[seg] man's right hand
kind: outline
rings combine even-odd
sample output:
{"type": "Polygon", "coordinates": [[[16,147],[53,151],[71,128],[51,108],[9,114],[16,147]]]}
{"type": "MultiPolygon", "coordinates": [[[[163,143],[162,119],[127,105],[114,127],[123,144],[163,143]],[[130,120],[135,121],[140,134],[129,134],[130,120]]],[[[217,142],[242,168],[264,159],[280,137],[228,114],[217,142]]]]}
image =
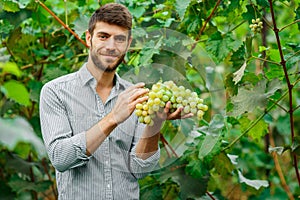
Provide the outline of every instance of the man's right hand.
{"type": "Polygon", "coordinates": [[[132,113],[135,110],[136,104],[141,103],[147,100],[148,98],[147,96],[143,96],[150,90],[146,88],[144,88],[145,84],[143,83],[137,83],[119,94],[117,101],[111,113],[116,123],[117,124],[121,123],[127,119],[132,113]]]}

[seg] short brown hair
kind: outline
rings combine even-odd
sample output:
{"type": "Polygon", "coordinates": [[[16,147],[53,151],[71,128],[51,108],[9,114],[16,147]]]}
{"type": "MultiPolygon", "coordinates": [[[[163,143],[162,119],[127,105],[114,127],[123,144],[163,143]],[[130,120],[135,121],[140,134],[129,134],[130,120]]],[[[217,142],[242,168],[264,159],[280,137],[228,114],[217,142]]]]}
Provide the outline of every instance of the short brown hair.
{"type": "Polygon", "coordinates": [[[129,11],[124,5],[116,3],[108,3],[101,7],[96,10],[91,17],[89,23],[88,31],[89,31],[92,36],[97,22],[104,22],[110,24],[117,25],[125,28],[129,30],[129,37],[131,33],[132,23],[132,16],[129,11]]]}

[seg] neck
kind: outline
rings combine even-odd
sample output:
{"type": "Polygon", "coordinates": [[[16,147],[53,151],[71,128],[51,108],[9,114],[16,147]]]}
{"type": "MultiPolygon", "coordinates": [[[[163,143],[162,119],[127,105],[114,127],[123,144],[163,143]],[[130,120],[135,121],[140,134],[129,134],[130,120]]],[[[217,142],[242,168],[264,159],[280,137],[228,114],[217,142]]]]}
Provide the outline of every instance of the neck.
{"type": "Polygon", "coordinates": [[[87,63],[87,68],[95,79],[96,79],[97,83],[97,87],[106,88],[112,88],[114,84],[114,81],[115,71],[111,72],[106,72],[99,69],[91,62],[89,60],[87,63]]]}

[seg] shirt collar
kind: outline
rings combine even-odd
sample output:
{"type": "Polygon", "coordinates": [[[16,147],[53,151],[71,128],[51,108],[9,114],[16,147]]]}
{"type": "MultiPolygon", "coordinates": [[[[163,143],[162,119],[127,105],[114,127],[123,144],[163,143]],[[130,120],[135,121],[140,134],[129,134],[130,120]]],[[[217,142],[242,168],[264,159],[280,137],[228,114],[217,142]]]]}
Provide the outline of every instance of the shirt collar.
{"type": "MultiPolygon", "coordinates": [[[[81,68],[80,68],[78,72],[83,85],[85,85],[91,82],[90,84],[95,88],[96,86],[96,80],[92,75],[87,68],[86,64],[85,62],[81,68]]],[[[127,87],[128,83],[124,80],[116,73],[115,76],[114,80],[115,82],[115,88],[117,91],[121,89],[123,90],[124,89],[127,87]]]]}

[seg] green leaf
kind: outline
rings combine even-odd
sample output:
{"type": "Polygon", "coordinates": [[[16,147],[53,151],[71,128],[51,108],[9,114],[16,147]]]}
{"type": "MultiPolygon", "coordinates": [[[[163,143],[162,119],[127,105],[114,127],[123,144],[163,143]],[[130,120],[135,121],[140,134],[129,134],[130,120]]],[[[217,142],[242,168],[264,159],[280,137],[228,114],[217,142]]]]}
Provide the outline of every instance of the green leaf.
{"type": "Polygon", "coordinates": [[[136,18],[140,18],[145,12],[146,11],[144,7],[143,6],[140,6],[136,7],[132,8],[134,7],[130,7],[128,8],[131,14],[136,18]]]}
{"type": "Polygon", "coordinates": [[[283,115],[285,116],[279,116],[277,121],[275,125],[277,130],[279,134],[283,136],[287,136],[291,133],[290,120],[289,116],[287,115],[283,115]]]}
{"type": "Polygon", "coordinates": [[[220,141],[222,137],[222,132],[225,126],[225,122],[223,116],[219,114],[216,114],[211,121],[208,126],[204,126],[199,128],[200,132],[205,134],[205,137],[201,144],[199,144],[200,146],[198,156],[199,160],[203,160],[203,158],[207,156],[213,152],[215,154],[219,152],[220,152],[221,148],[220,147],[220,141]]]}
{"type": "MultiPolygon", "coordinates": [[[[268,125],[264,120],[260,120],[256,125],[249,130],[248,135],[255,140],[258,141],[264,136],[268,133],[268,125]]],[[[243,132],[247,129],[248,129],[251,124],[251,120],[245,117],[242,117],[239,121],[241,127],[241,131],[243,132]]]]}
{"type": "Polygon", "coordinates": [[[1,21],[0,19],[0,34],[9,34],[10,31],[13,30],[14,26],[7,20],[6,19],[2,19],[1,21]]]}
{"type": "Polygon", "coordinates": [[[225,80],[225,84],[226,90],[231,96],[233,96],[237,95],[238,91],[238,85],[235,84],[233,80],[233,74],[231,73],[227,75],[225,80]]]}
{"type": "Polygon", "coordinates": [[[158,54],[159,54],[159,48],[161,47],[162,43],[162,38],[160,38],[157,42],[152,40],[145,44],[145,45],[140,54],[141,54],[140,61],[140,65],[143,66],[148,66],[151,62],[152,64],[152,59],[153,55],[158,54]]]}
{"type": "Polygon", "coordinates": [[[257,0],[257,4],[263,7],[269,7],[269,2],[266,0],[257,0]]]}
{"type": "Polygon", "coordinates": [[[268,89],[266,91],[266,80],[263,80],[259,82],[258,83],[252,90],[249,90],[244,88],[240,88],[237,95],[232,97],[232,102],[234,105],[234,110],[232,111],[232,115],[235,116],[241,115],[245,112],[251,112],[255,110],[257,108],[263,108],[265,107],[267,102],[267,98],[274,94],[276,90],[280,89],[281,88],[280,83],[278,80],[274,79],[269,85],[268,89]]]}
{"type": "Polygon", "coordinates": [[[44,192],[49,189],[49,188],[52,184],[52,182],[50,181],[32,182],[27,181],[20,178],[19,176],[15,175],[13,176],[12,176],[8,183],[8,184],[15,192],[20,193],[25,191],[29,191],[44,192]]]}
{"type": "Polygon", "coordinates": [[[30,89],[30,100],[31,100],[35,102],[39,102],[40,92],[43,85],[40,81],[30,81],[28,85],[30,89]]]}
{"type": "Polygon", "coordinates": [[[18,2],[15,2],[11,0],[4,0],[6,1],[1,1],[0,3],[0,7],[4,8],[2,9],[8,12],[16,12],[20,10],[18,2]]]}
{"type": "Polygon", "coordinates": [[[74,28],[75,32],[79,35],[80,38],[83,35],[88,28],[88,24],[87,22],[89,21],[89,17],[88,17],[85,15],[79,15],[81,16],[77,18],[74,22],[74,28]]]}
{"type": "MultiPolygon", "coordinates": [[[[5,169],[11,171],[15,173],[21,173],[25,175],[30,175],[30,172],[31,168],[36,164],[22,159],[19,155],[13,154],[9,152],[6,156],[6,160],[5,169]]],[[[28,158],[28,153],[27,156],[28,158]]]]}
{"type": "Polygon", "coordinates": [[[230,59],[231,64],[232,62],[232,67],[234,68],[242,66],[242,65],[245,61],[245,45],[241,45],[239,49],[237,51],[233,52],[231,57],[230,59]]]}
{"type": "Polygon", "coordinates": [[[232,176],[232,173],[235,168],[228,156],[223,152],[214,157],[213,160],[214,166],[216,170],[221,176],[223,178],[229,177],[232,176]]]}
{"type": "Polygon", "coordinates": [[[276,62],[280,62],[281,60],[280,56],[279,51],[278,49],[270,49],[268,52],[269,57],[270,55],[270,59],[276,62]]]}
{"type": "Polygon", "coordinates": [[[239,40],[236,40],[232,38],[232,34],[230,33],[225,34],[227,35],[222,36],[220,32],[217,32],[211,36],[206,43],[206,47],[207,51],[214,55],[218,62],[219,62],[223,61],[226,56],[232,51],[237,51],[242,44],[243,43],[239,40]]]}
{"type": "Polygon", "coordinates": [[[162,196],[162,188],[160,182],[153,177],[152,176],[148,176],[143,179],[140,179],[139,182],[140,186],[141,184],[140,191],[141,195],[140,196],[141,199],[153,200],[160,199],[162,196]]]}
{"type": "Polygon", "coordinates": [[[188,174],[195,178],[201,178],[207,174],[208,172],[208,170],[207,170],[205,165],[204,165],[202,160],[194,159],[190,159],[186,167],[186,170],[188,174]]]}
{"type": "Polygon", "coordinates": [[[195,198],[203,196],[205,194],[208,183],[208,177],[201,179],[200,180],[193,177],[185,174],[183,173],[178,173],[178,175],[177,176],[173,176],[172,179],[175,182],[180,186],[180,195],[182,199],[195,198]]]}
{"type": "Polygon", "coordinates": [[[3,75],[7,73],[15,75],[17,77],[21,77],[22,73],[22,72],[18,67],[16,63],[10,62],[6,62],[5,64],[1,64],[0,62],[0,70],[2,67],[2,73],[3,75]]]}
{"type": "Polygon", "coordinates": [[[4,83],[4,84],[1,88],[2,92],[6,95],[7,98],[9,98],[22,105],[28,106],[30,104],[29,93],[23,83],[14,80],[10,80],[10,81],[4,83]]]}
{"type": "Polygon", "coordinates": [[[181,20],[182,21],[186,12],[187,8],[189,5],[191,1],[192,0],[183,0],[185,1],[180,0],[176,0],[175,6],[176,8],[177,14],[178,12],[179,17],[181,20]]]}
{"type": "Polygon", "coordinates": [[[198,158],[201,160],[211,152],[216,146],[220,138],[219,134],[218,136],[207,135],[204,140],[199,150],[198,158]]]}
{"type": "Polygon", "coordinates": [[[245,20],[247,20],[249,24],[251,24],[251,20],[255,18],[256,14],[254,13],[256,13],[254,7],[252,5],[248,5],[246,6],[247,12],[243,13],[242,16],[245,20]]]}
{"type": "Polygon", "coordinates": [[[41,157],[46,155],[45,149],[44,145],[42,141],[34,132],[30,124],[24,119],[20,117],[17,117],[13,119],[6,119],[0,118],[0,139],[1,143],[5,145],[8,149],[13,150],[19,142],[26,142],[33,145],[33,146],[37,152],[41,157]]]}
{"type": "Polygon", "coordinates": [[[268,187],[269,185],[268,181],[262,180],[251,180],[244,177],[240,171],[238,171],[239,179],[240,183],[244,183],[248,185],[249,186],[253,187],[257,190],[258,190],[262,187],[268,187]]]}

